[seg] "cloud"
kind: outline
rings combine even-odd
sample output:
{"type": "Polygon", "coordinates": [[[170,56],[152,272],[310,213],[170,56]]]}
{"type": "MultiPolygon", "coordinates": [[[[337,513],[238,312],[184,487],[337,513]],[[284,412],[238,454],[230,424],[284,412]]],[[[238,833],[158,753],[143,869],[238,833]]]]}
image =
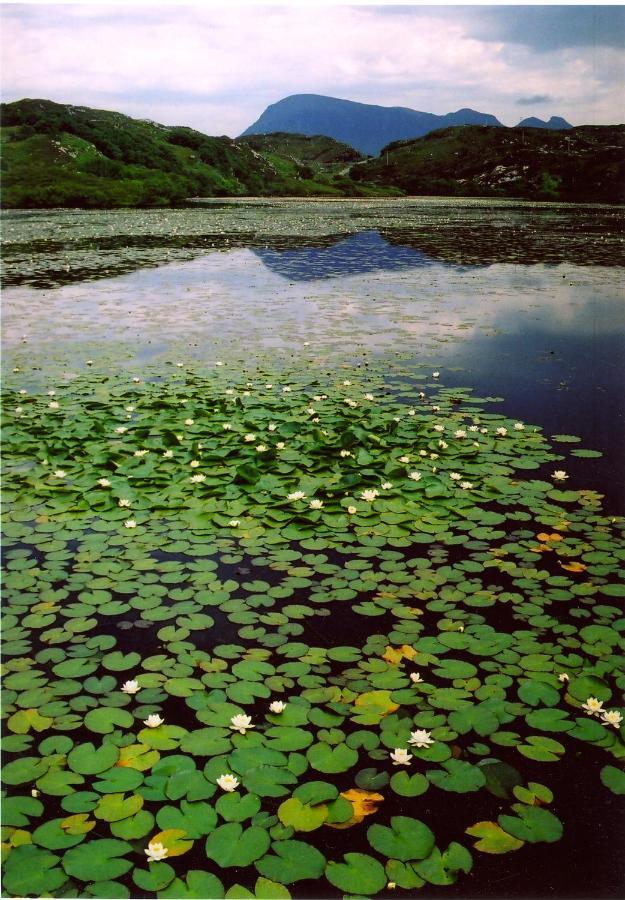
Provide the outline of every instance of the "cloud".
{"type": "Polygon", "coordinates": [[[536,94],[528,97],[520,97],[515,101],[517,105],[526,106],[531,106],[554,102],[554,98],[549,95],[536,94]]]}
{"type": "MultiPolygon", "coordinates": [[[[546,52],[544,39],[540,46],[540,17],[535,8],[504,7],[228,6],[210,5],[4,5],[2,37],[4,62],[3,91],[6,100],[29,96],[112,109],[169,124],[186,124],[208,133],[237,135],[256,119],[266,106],[292,93],[317,93],[370,103],[404,106],[441,114],[466,106],[494,114],[502,121],[514,124],[520,89],[526,97],[558,97],[558,109],[547,110],[575,122],[610,123],[623,120],[623,52],[610,44],[599,54],[583,43],[587,36],[570,39],[546,52]]],[[[557,8],[551,20],[564,26],[571,9],[557,8]]],[[[540,100],[543,107],[554,101],[540,100]]]]}
{"type": "Polygon", "coordinates": [[[507,6],[473,10],[467,19],[470,33],[479,40],[523,44],[541,53],[559,49],[590,47],[599,48],[606,47],[625,48],[625,6],[507,6]]]}

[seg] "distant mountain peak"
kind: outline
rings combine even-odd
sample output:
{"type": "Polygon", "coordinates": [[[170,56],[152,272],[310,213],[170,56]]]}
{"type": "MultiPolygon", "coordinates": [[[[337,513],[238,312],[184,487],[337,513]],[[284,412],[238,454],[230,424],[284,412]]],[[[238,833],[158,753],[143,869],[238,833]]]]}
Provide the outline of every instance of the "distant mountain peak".
{"type": "Polygon", "coordinates": [[[399,106],[387,107],[313,94],[293,94],[268,106],[259,119],[246,129],[242,136],[280,132],[297,133],[309,136],[324,135],[351,146],[365,154],[376,155],[389,143],[423,136],[434,130],[457,125],[479,125],[502,126],[494,116],[467,108],[443,116],[399,106]]]}
{"type": "Polygon", "coordinates": [[[552,130],[559,130],[570,129],[574,127],[562,117],[556,116],[552,116],[547,122],[536,117],[529,117],[520,121],[516,127],[527,127],[540,128],[552,130]]]}

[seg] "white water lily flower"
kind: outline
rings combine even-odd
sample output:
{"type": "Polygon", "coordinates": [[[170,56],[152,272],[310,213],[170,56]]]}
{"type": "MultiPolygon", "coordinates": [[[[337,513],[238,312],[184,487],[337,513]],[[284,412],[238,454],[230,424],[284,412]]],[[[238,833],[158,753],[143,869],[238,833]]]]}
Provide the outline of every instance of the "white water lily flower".
{"type": "MultiPolygon", "coordinates": [[[[431,460],[435,460],[439,458],[439,454],[435,453],[430,453],[429,457],[431,460]]],[[[439,442],[444,444],[444,448],[443,449],[447,447],[448,446],[444,443],[446,442],[439,442]]]]}
{"type": "Polygon", "coordinates": [[[266,383],[265,386],[266,389],[270,389],[269,390],[273,388],[273,384],[269,383],[266,383]]]}
{"type": "Polygon", "coordinates": [[[291,392],[291,390],[292,390],[290,386],[285,386],[282,388],[282,392],[284,393],[291,392]]]}
{"type": "Polygon", "coordinates": [[[183,398],[178,401],[180,405],[186,405],[188,402],[188,398],[183,398]]]}
{"type": "Polygon", "coordinates": [[[483,427],[479,429],[481,434],[487,434],[488,432],[488,428],[484,427],[483,427]]]}
{"type": "Polygon", "coordinates": [[[301,500],[306,498],[306,495],[304,491],[299,490],[288,494],[287,496],[287,500],[292,501],[296,501],[301,500]]]}
{"type": "Polygon", "coordinates": [[[123,434],[129,430],[126,426],[119,426],[115,428],[115,433],[122,434],[123,434]]]}
{"type": "Polygon", "coordinates": [[[447,442],[443,440],[439,440],[438,445],[440,449],[444,449],[443,450],[448,448],[448,446],[447,442]]]}
{"type": "Polygon", "coordinates": [[[315,414],[316,410],[312,406],[305,409],[306,413],[311,416],[315,414]]]}
{"type": "Polygon", "coordinates": [[[609,711],[602,711],[601,717],[602,721],[606,724],[611,725],[616,728],[620,728],[623,718],[620,712],[616,710],[611,710],[609,711]]]}
{"type": "Polygon", "coordinates": [[[455,472],[451,472],[449,476],[451,480],[457,481],[461,480],[462,477],[460,473],[455,472]]]}
{"type": "Polygon", "coordinates": [[[346,449],[342,449],[341,451],[340,449],[340,457],[345,458],[351,457],[352,455],[351,451],[350,451],[346,449]]]}
{"type": "Polygon", "coordinates": [[[472,425],[468,427],[468,431],[471,432],[478,432],[479,429],[477,425],[472,425]]]}
{"type": "Polygon", "coordinates": [[[552,473],[552,479],[555,481],[563,481],[567,480],[569,476],[567,474],[564,470],[557,470],[552,473]]]}
{"type": "Polygon", "coordinates": [[[184,366],[184,363],[182,362],[178,362],[177,361],[176,366],[180,368],[184,366]]]}
{"type": "Polygon", "coordinates": [[[419,456],[424,457],[425,457],[429,454],[427,454],[427,450],[423,449],[419,451],[419,456]]]}
{"type": "Polygon", "coordinates": [[[200,483],[206,480],[206,475],[201,473],[200,473],[192,475],[189,479],[191,483],[200,483]]]}
{"type": "Polygon", "coordinates": [[[58,401],[51,401],[48,405],[50,409],[58,409],[60,405],[58,401]]]}
{"type": "Polygon", "coordinates": [[[393,761],[393,765],[408,765],[413,757],[409,754],[407,750],[402,748],[396,748],[390,752],[390,756],[393,761]]]}
{"type": "Polygon", "coordinates": [[[231,724],[229,727],[233,730],[237,731],[242,734],[245,734],[246,729],[254,728],[255,727],[251,722],[251,717],[244,714],[239,714],[231,717],[231,724]]]}
{"type": "Polygon", "coordinates": [[[435,424],[433,427],[434,430],[438,432],[443,432],[444,430],[444,426],[440,424],[435,424]]]}
{"type": "Polygon", "coordinates": [[[155,861],[160,861],[168,857],[168,849],[163,846],[161,842],[151,841],[148,846],[144,851],[148,858],[148,863],[155,861]]]}
{"type": "Polygon", "coordinates": [[[124,498],[120,498],[118,501],[118,506],[122,508],[127,508],[131,506],[131,502],[130,499],[124,498]]]}
{"type": "Polygon", "coordinates": [[[410,456],[406,455],[399,457],[398,461],[405,464],[410,462],[410,456]]]}
{"type": "Polygon", "coordinates": [[[407,415],[411,417],[416,415],[416,411],[412,408],[407,411],[407,415]]]}
{"type": "Polygon", "coordinates": [[[216,781],[217,785],[227,792],[232,792],[236,790],[239,786],[239,782],[237,778],[231,774],[222,774],[216,781]]]}
{"type": "Polygon", "coordinates": [[[359,404],[354,400],[350,398],[345,398],[343,402],[351,408],[356,408],[359,404]]]}
{"type": "Polygon", "coordinates": [[[225,395],[230,396],[234,395],[235,394],[235,390],[231,388],[229,388],[225,390],[225,395]]]}
{"type": "Polygon", "coordinates": [[[158,714],[150,714],[146,720],[143,720],[143,724],[150,728],[154,728],[158,727],[163,724],[164,724],[165,720],[158,714]]]}
{"type": "Polygon", "coordinates": [[[128,529],[133,529],[137,526],[137,522],[132,519],[128,520],[124,522],[124,527],[128,529]]]}
{"type": "Polygon", "coordinates": [[[21,406],[17,406],[14,411],[15,411],[15,414],[20,415],[22,414],[23,410],[23,409],[21,406]]]}
{"type": "Polygon", "coordinates": [[[190,463],[190,467],[192,468],[196,468],[200,466],[200,460],[192,460],[190,463]]]}
{"type": "Polygon", "coordinates": [[[362,491],[360,495],[362,499],[366,501],[371,502],[375,500],[379,494],[378,490],[372,489],[367,489],[362,491]]]}
{"type": "Polygon", "coordinates": [[[582,704],[583,709],[591,716],[598,716],[599,714],[604,712],[603,708],[603,702],[594,697],[588,697],[586,702],[582,704]]]}
{"type": "Polygon", "coordinates": [[[439,405],[433,405],[430,409],[434,412],[439,412],[441,408],[439,405]]]}
{"type": "Polygon", "coordinates": [[[281,442],[277,442],[276,447],[279,450],[281,450],[285,448],[285,446],[286,446],[284,441],[279,441],[281,442]]]}
{"type": "Polygon", "coordinates": [[[504,436],[508,434],[507,428],[501,426],[497,428],[495,432],[497,436],[504,436]]]}
{"type": "Polygon", "coordinates": [[[242,394],[242,396],[246,396],[244,397],[250,396],[251,391],[243,391],[242,394]]]}
{"type": "Polygon", "coordinates": [[[267,446],[261,443],[255,447],[255,449],[258,453],[262,453],[267,452],[268,448],[267,446]]]}
{"type": "Polygon", "coordinates": [[[168,449],[163,452],[162,456],[167,459],[172,458],[174,454],[172,449],[168,449]]]}
{"type": "Polygon", "coordinates": [[[134,412],[136,407],[133,405],[128,405],[125,407],[125,411],[130,413],[134,412]]]}
{"type": "Polygon", "coordinates": [[[381,483],[381,489],[385,490],[389,490],[393,488],[393,483],[386,481],[381,483]]]}
{"type": "Polygon", "coordinates": [[[516,422],[514,425],[514,430],[521,431],[525,429],[525,425],[521,422],[516,422]]]}
{"type": "Polygon", "coordinates": [[[563,672],[558,675],[558,677],[559,681],[563,683],[569,682],[570,678],[568,674],[564,672],[563,672]]]}
{"type": "Polygon", "coordinates": [[[18,393],[21,395],[25,395],[29,392],[25,389],[20,389],[18,393]]]}
{"type": "Polygon", "coordinates": [[[351,386],[352,382],[349,380],[345,380],[341,383],[345,386],[351,386]]]}
{"type": "Polygon", "coordinates": [[[132,380],[133,383],[140,383],[141,379],[138,377],[133,377],[132,380]]]}
{"type": "Polygon", "coordinates": [[[422,473],[418,471],[413,471],[408,473],[408,478],[416,482],[420,481],[422,477],[422,473]]]}
{"type": "Polygon", "coordinates": [[[315,498],[312,498],[309,504],[310,508],[315,510],[317,509],[321,509],[323,506],[323,501],[319,499],[315,498]]]}
{"type": "Polygon", "coordinates": [[[347,509],[348,514],[352,515],[356,514],[357,510],[358,509],[354,506],[348,506],[347,509]]]}
{"type": "Polygon", "coordinates": [[[268,426],[268,431],[272,432],[276,431],[278,426],[277,425],[276,423],[270,423],[268,426]]]}
{"type": "Polygon", "coordinates": [[[40,791],[36,789],[31,789],[31,793],[30,791],[31,796],[35,798],[39,797],[40,793],[40,791]]]}
{"type": "Polygon", "coordinates": [[[418,395],[419,399],[424,399],[426,395],[425,394],[424,392],[419,392],[418,395]]]}
{"type": "Polygon", "coordinates": [[[252,433],[249,433],[244,435],[244,441],[247,442],[252,442],[256,440],[256,435],[252,433]]]}
{"type": "Polygon", "coordinates": [[[461,481],[460,484],[461,489],[465,490],[469,490],[473,488],[473,483],[472,483],[468,481],[461,481]]]}
{"type": "Polygon", "coordinates": [[[457,438],[465,438],[467,433],[464,429],[459,429],[454,432],[454,437],[457,438]]]}
{"type": "Polygon", "coordinates": [[[240,520],[236,519],[231,519],[228,523],[229,526],[235,528],[233,527],[238,527],[240,524],[240,520]]]}
{"type": "Polygon", "coordinates": [[[53,477],[59,478],[63,478],[67,476],[65,470],[59,469],[57,469],[52,473],[53,477]]]}
{"type": "Polygon", "coordinates": [[[103,477],[97,480],[97,484],[101,486],[102,487],[110,487],[111,483],[108,479],[103,477]]]}
{"type": "Polygon", "coordinates": [[[371,402],[374,401],[374,395],[370,393],[366,393],[365,395],[364,393],[364,399],[365,399],[371,402]]]}
{"type": "Polygon", "coordinates": [[[272,701],[269,708],[272,713],[279,714],[283,712],[286,707],[287,703],[285,701],[277,700],[276,701],[272,701]]]}
{"type": "Polygon", "coordinates": [[[121,691],[128,694],[134,694],[138,692],[141,688],[139,684],[136,680],[132,679],[125,682],[124,683],[121,688],[121,691]]]}
{"type": "Polygon", "coordinates": [[[431,737],[431,732],[422,729],[412,732],[408,743],[419,748],[426,748],[430,746],[435,742],[431,737]]]}
{"type": "Polygon", "coordinates": [[[134,451],[134,457],[141,458],[142,458],[147,455],[150,451],[147,449],[141,449],[134,451]]]}
{"type": "Polygon", "coordinates": [[[233,427],[231,423],[223,423],[222,425],[222,429],[228,431],[232,430],[233,427]]]}
{"type": "Polygon", "coordinates": [[[221,361],[216,361],[215,364],[216,366],[221,367],[225,364],[221,361]]]}
{"type": "Polygon", "coordinates": [[[437,378],[439,377],[440,373],[437,371],[436,371],[432,373],[432,377],[437,378]]]}
{"type": "Polygon", "coordinates": [[[409,677],[412,682],[416,684],[417,683],[421,683],[423,682],[423,678],[421,677],[420,673],[416,672],[411,672],[409,677]]]}
{"type": "Polygon", "coordinates": [[[191,418],[187,418],[184,422],[184,423],[186,426],[190,426],[194,425],[194,419],[191,418]]]}

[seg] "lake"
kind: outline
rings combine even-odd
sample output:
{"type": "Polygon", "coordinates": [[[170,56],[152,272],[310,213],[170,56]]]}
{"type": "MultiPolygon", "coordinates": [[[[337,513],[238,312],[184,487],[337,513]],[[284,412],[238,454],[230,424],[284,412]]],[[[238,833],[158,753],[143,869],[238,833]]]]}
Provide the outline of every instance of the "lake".
{"type": "Polygon", "coordinates": [[[181,210],[21,211],[3,213],[5,482],[4,765],[7,896],[223,897],[227,896],[617,897],[625,869],[613,852],[624,836],[623,515],[625,508],[625,331],[622,208],[453,199],[355,201],[209,200],[181,210]],[[162,845],[148,865],[145,850],[162,845]]]}

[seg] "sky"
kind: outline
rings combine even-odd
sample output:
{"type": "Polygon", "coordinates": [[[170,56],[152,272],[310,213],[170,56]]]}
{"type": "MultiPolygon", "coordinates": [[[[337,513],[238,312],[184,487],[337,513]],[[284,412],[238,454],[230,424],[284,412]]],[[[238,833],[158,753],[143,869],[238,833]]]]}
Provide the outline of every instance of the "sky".
{"type": "Polygon", "coordinates": [[[60,4],[41,2],[1,3],[1,99],[8,101],[29,97],[115,110],[170,125],[188,125],[206,133],[236,136],[256,120],[268,105],[295,93],[313,93],[387,106],[400,106],[440,114],[467,107],[495,115],[507,126],[529,116],[561,115],[573,124],[612,124],[625,122],[625,5],[463,6],[375,3],[358,5],[296,1],[272,5],[255,2],[153,3],[83,2],[60,4]]]}

